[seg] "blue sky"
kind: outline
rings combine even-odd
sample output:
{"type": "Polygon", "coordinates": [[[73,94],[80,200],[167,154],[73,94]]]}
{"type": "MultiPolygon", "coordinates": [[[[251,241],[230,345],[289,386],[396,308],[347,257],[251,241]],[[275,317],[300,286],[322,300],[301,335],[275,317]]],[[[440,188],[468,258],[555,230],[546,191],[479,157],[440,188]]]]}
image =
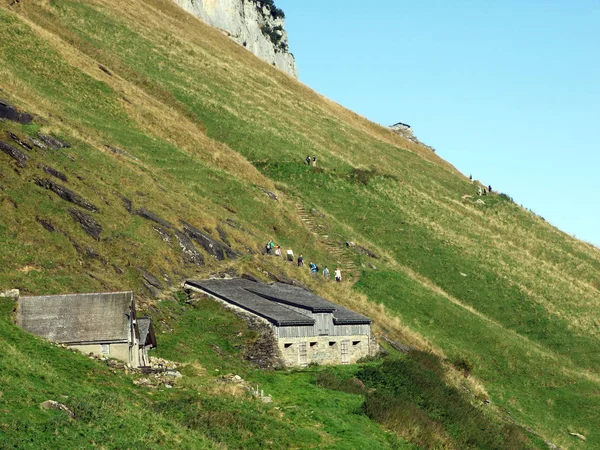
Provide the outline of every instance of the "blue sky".
{"type": "Polygon", "coordinates": [[[387,126],[399,121],[410,124],[419,139],[435,148],[438,154],[462,171],[506,194],[568,233],[600,247],[600,0],[510,0],[416,1],[380,0],[376,2],[329,0],[277,0],[276,4],[285,11],[291,51],[295,54],[301,81],[317,91],[377,123],[387,126]]]}

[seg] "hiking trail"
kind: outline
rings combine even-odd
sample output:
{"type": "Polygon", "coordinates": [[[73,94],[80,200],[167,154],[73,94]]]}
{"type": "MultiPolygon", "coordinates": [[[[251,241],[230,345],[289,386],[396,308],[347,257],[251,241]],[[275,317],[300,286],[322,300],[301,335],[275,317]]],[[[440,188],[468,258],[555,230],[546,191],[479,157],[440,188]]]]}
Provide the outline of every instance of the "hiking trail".
{"type": "MultiPolygon", "coordinates": [[[[297,202],[296,207],[299,216],[302,222],[312,234],[316,237],[318,241],[326,250],[329,254],[333,256],[337,264],[343,271],[348,272],[358,271],[358,267],[355,262],[351,250],[345,248],[345,240],[340,235],[338,241],[330,236],[330,232],[326,226],[317,222],[317,215],[319,214],[316,210],[310,211],[297,202]]],[[[330,270],[333,276],[334,267],[330,267],[330,270]]]]}

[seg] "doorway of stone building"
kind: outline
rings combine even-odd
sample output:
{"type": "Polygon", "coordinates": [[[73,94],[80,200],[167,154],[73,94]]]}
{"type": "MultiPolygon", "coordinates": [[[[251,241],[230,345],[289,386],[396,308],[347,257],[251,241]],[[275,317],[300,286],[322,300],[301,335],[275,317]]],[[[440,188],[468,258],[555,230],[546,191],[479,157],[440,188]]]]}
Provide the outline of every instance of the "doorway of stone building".
{"type": "Polygon", "coordinates": [[[349,362],[349,341],[341,341],[341,360],[342,364],[348,364],[349,362]]]}
{"type": "Polygon", "coordinates": [[[306,342],[302,342],[298,344],[298,357],[299,365],[301,366],[305,366],[308,364],[307,357],[307,344],[306,342]]]}

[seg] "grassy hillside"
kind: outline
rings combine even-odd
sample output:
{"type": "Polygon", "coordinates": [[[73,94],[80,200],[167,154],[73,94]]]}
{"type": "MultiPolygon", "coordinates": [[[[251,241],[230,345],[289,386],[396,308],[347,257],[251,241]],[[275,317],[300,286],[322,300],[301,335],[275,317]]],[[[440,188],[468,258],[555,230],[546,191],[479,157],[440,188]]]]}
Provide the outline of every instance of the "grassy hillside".
{"type": "MultiPolygon", "coordinates": [[[[0,0],[0,97],[37,116],[31,126],[0,121],[0,139],[28,155],[24,166],[0,152],[0,289],[16,288],[35,294],[134,288],[141,306],[156,315],[175,304],[169,294],[187,277],[202,277],[228,268],[268,278],[294,277],[331,299],[375,318],[379,333],[432,353],[442,368],[431,372],[450,390],[466,382],[478,394],[468,402],[502,435],[510,436],[509,423],[523,425],[523,446],[538,446],[543,439],[565,448],[600,447],[600,352],[600,321],[595,313],[600,305],[600,251],[563,233],[510,201],[509,196],[491,195],[476,203],[476,187],[428,148],[409,141],[352,113],[281,73],[166,0],[33,1],[16,3],[0,0]],[[340,262],[349,268],[342,286],[317,282],[300,269],[259,254],[270,238],[330,269],[340,262]],[[238,256],[222,259],[191,239],[182,220],[238,256]],[[39,134],[56,136],[72,146],[59,149],[20,146],[10,134],[25,142],[39,134]],[[74,219],[83,213],[93,220],[96,236],[74,219]],[[57,194],[63,187],[80,197],[79,206],[57,194]],[[318,156],[317,168],[302,164],[308,154],[318,156]],[[466,381],[457,376],[452,364],[471,373],[466,381]],[[587,442],[572,436],[571,431],[585,435],[587,442]],[[301,220],[298,208],[311,214],[301,220]]],[[[236,363],[229,367],[280,391],[290,403],[316,407],[309,397],[330,395],[343,412],[342,424],[333,423],[334,408],[296,426],[288,411],[281,420],[301,447],[320,447],[341,437],[344,427],[383,445],[399,445],[363,414],[351,415],[367,397],[324,388],[315,393],[315,375],[305,372],[268,375],[236,363]],[[290,382],[299,388],[285,395],[290,382]]],[[[409,431],[374,413],[369,416],[416,445],[461,448],[465,434],[408,392],[389,387],[440,427],[434,440],[418,439],[422,419],[409,431]]],[[[183,443],[235,446],[241,437],[213,436],[199,425],[191,431],[174,417],[168,404],[153,418],[141,418],[145,399],[126,414],[163,426],[183,443]]],[[[209,351],[179,351],[178,342],[198,339],[192,312],[186,310],[184,319],[158,340],[168,357],[217,369],[220,359],[209,351]]],[[[32,384],[30,394],[16,392],[10,401],[32,411],[39,428],[31,444],[43,443],[50,425],[55,440],[68,428],[39,413],[36,404],[46,386],[35,384],[38,363],[32,362],[24,372],[32,384]]],[[[69,383],[63,364],[83,364],[77,371],[95,371],[89,389],[103,382],[103,370],[81,356],[38,356],[55,374],[56,386],[69,383]]],[[[21,340],[41,355],[60,350],[40,344],[7,325],[2,338],[18,353],[21,340]]],[[[135,397],[124,381],[110,380],[121,403],[135,397]]],[[[88,436],[112,430],[111,415],[88,436]]],[[[220,395],[208,408],[232,408],[220,395]]],[[[126,437],[111,446],[130,446],[139,441],[126,437]]],[[[22,356],[4,361],[15,372],[22,356]]],[[[19,419],[9,411],[4,425],[19,419]]],[[[182,395],[181,406],[196,401],[182,395]]],[[[429,363],[424,358],[417,364],[425,370],[429,363]]],[[[103,407],[99,399],[89,414],[103,407]]],[[[337,374],[345,381],[355,373],[337,374]]],[[[474,448],[493,445],[472,442],[474,448]]],[[[382,381],[365,375],[375,385],[382,381]]]]}

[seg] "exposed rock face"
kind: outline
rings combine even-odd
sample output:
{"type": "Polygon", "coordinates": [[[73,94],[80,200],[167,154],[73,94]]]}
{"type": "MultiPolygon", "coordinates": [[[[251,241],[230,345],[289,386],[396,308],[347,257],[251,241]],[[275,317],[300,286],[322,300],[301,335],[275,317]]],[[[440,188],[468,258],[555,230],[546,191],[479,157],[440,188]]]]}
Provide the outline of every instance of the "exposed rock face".
{"type": "Polygon", "coordinates": [[[39,186],[45,188],[52,191],[64,200],[68,201],[89,211],[95,212],[99,210],[97,207],[79,195],[68,189],[50,180],[37,178],[33,181],[39,186]]]}
{"type": "Polygon", "coordinates": [[[100,235],[103,229],[103,228],[94,218],[87,214],[83,212],[76,209],[70,209],[69,212],[72,218],[81,225],[82,229],[89,235],[99,242],[100,239],[100,235]]]}
{"type": "Polygon", "coordinates": [[[19,150],[4,142],[0,141],[0,150],[8,155],[17,161],[17,165],[22,168],[26,167],[27,160],[30,158],[26,154],[19,150]]]}
{"type": "Polygon", "coordinates": [[[278,10],[263,6],[265,2],[258,0],[174,0],[180,7],[202,19],[210,25],[225,31],[228,36],[241,45],[245,47],[257,56],[296,78],[298,77],[296,64],[293,55],[289,52],[287,32],[283,29],[284,19],[278,10]]]}
{"type": "Polygon", "coordinates": [[[18,111],[15,107],[4,100],[0,99],[0,118],[5,119],[24,124],[28,124],[32,122],[33,118],[33,115],[24,112],[18,111]]]}

